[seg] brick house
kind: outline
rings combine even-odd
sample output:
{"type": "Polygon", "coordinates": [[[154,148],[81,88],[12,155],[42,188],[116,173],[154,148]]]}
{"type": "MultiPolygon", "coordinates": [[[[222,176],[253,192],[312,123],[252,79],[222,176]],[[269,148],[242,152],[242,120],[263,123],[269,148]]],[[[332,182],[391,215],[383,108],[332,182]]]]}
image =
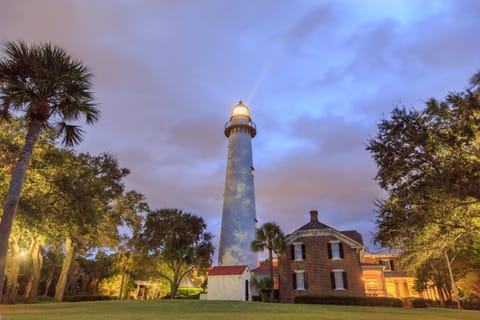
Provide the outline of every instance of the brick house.
{"type": "Polygon", "coordinates": [[[287,303],[293,302],[294,297],[309,294],[338,295],[363,296],[365,295],[361,264],[364,249],[362,237],[357,231],[339,231],[318,221],[318,211],[310,211],[310,222],[306,224],[287,236],[288,249],[279,259],[279,280],[280,302],[287,303]]]}

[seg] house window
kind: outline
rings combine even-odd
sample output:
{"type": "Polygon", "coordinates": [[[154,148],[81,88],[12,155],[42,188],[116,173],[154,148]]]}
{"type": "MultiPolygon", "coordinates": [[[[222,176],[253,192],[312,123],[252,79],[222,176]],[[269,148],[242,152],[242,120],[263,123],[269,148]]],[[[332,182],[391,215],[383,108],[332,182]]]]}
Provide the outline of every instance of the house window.
{"type": "Polygon", "coordinates": [[[294,243],[291,247],[291,256],[292,260],[298,260],[296,261],[305,260],[306,258],[305,249],[305,245],[304,245],[301,243],[294,243]]]}
{"type": "Polygon", "coordinates": [[[344,257],[343,243],[342,243],[338,241],[332,241],[327,244],[328,248],[328,255],[329,259],[343,259],[344,257]]]}
{"type": "Polygon", "coordinates": [[[306,274],[303,270],[296,270],[293,274],[292,272],[293,289],[299,290],[303,290],[307,289],[307,285],[306,274]]]}
{"type": "Polygon", "coordinates": [[[394,269],[394,265],[393,260],[385,259],[381,259],[379,264],[385,266],[385,270],[388,271],[393,271],[394,269]]]}
{"type": "Polygon", "coordinates": [[[344,290],[348,289],[347,273],[343,270],[333,270],[330,272],[331,284],[332,289],[339,290],[344,290]]]}

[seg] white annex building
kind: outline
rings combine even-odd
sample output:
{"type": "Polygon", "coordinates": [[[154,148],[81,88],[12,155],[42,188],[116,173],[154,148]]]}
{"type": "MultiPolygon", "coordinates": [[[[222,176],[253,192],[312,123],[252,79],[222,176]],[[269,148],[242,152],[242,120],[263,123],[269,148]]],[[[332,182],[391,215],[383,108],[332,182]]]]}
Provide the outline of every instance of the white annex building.
{"type": "Polygon", "coordinates": [[[208,274],[208,293],[206,299],[209,300],[226,300],[247,301],[251,301],[250,282],[251,278],[250,271],[247,265],[241,265],[237,266],[216,266],[211,269],[208,274]]]}

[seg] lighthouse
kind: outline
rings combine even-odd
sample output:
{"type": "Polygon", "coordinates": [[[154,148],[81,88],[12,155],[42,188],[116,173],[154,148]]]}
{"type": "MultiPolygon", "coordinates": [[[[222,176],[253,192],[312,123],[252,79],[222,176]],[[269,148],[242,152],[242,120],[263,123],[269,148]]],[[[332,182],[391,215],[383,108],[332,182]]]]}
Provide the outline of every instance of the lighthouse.
{"type": "Polygon", "coordinates": [[[228,140],[228,154],[223,207],[221,231],[219,249],[218,265],[247,265],[252,268],[257,265],[257,254],[251,250],[251,243],[255,237],[256,216],[254,184],[254,171],[252,153],[252,139],[256,134],[256,127],[251,119],[248,107],[241,101],[232,108],[230,119],[225,125],[224,133],[228,140]]]}

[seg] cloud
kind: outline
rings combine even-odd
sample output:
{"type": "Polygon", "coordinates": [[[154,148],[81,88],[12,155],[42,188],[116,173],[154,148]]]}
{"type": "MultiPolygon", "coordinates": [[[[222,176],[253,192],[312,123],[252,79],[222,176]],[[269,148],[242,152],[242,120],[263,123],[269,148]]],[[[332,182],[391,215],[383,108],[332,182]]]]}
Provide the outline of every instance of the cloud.
{"type": "Polygon", "coordinates": [[[0,40],[50,41],[62,46],[86,64],[94,75],[95,94],[102,112],[101,120],[94,126],[86,128],[86,137],[79,150],[93,153],[110,152],[118,156],[121,165],[132,169],[126,187],[145,194],[152,208],[178,207],[203,216],[218,239],[228,142],[222,131],[232,106],[240,99],[247,100],[259,133],[253,141],[257,205],[257,213],[261,221],[277,221],[286,232],[291,232],[308,221],[308,210],[317,209],[323,222],[339,229],[359,229],[367,240],[374,229],[374,199],[383,195],[373,179],[377,170],[365,147],[366,141],[376,133],[376,124],[398,104],[420,107],[430,97],[444,97],[450,90],[461,90],[480,65],[480,48],[476,32],[480,28],[479,1],[432,1],[426,4],[415,1],[350,1],[318,3],[282,1],[239,2],[235,1],[116,1],[114,6],[111,1],[3,0],[0,4],[0,40]]]}

